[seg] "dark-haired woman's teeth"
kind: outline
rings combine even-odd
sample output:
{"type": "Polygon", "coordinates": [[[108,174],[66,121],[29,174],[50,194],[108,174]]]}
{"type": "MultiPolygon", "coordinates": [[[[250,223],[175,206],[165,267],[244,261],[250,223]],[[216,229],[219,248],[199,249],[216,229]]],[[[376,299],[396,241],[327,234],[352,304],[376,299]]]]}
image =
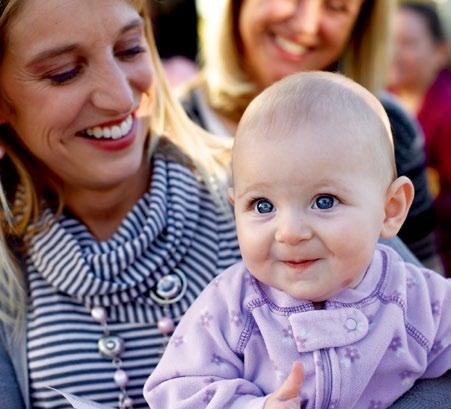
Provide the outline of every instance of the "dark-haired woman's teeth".
{"type": "Polygon", "coordinates": [[[129,133],[132,127],[133,123],[133,118],[130,114],[123,122],[113,126],[109,127],[96,127],[87,129],[85,132],[88,136],[93,137],[97,139],[119,139],[123,137],[129,133]]]}
{"type": "Polygon", "coordinates": [[[279,36],[275,36],[274,40],[277,45],[285,51],[294,55],[301,55],[306,52],[307,49],[303,46],[286,39],[286,38],[279,36]]]}

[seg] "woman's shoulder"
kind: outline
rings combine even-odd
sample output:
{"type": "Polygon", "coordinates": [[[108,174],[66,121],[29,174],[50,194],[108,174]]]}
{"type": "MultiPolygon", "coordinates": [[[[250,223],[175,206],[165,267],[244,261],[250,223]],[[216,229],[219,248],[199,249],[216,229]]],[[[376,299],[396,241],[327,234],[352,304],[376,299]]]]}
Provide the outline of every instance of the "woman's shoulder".
{"type": "Polygon", "coordinates": [[[422,150],[422,143],[421,132],[418,124],[412,116],[408,114],[396,97],[388,92],[385,92],[381,94],[379,99],[385,110],[389,119],[395,143],[395,150],[397,145],[406,146],[410,146],[414,145],[422,150]]]}

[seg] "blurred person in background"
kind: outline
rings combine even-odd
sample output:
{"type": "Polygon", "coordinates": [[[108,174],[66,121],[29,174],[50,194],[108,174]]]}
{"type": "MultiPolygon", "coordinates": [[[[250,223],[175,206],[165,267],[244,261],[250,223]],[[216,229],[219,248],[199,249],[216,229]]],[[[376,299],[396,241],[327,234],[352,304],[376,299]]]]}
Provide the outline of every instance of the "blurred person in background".
{"type": "Polygon", "coordinates": [[[421,139],[413,123],[404,110],[387,95],[382,93],[389,62],[388,44],[391,37],[389,22],[396,5],[392,0],[365,1],[359,0],[318,0],[314,1],[264,0],[223,0],[223,7],[219,13],[209,6],[203,14],[206,29],[201,49],[202,69],[199,76],[186,90],[182,98],[184,106],[191,118],[204,128],[218,135],[229,136],[234,133],[239,119],[252,98],[275,81],[298,71],[317,70],[338,71],[353,79],[381,98],[390,120],[394,137],[396,162],[398,174],[407,176],[413,181],[415,188],[415,199],[406,221],[399,235],[420,261],[433,270],[440,271],[442,267],[435,248],[434,229],[434,217],[431,198],[427,185],[424,157],[421,139]]]}
{"type": "Polygon", "coordinates": [[[389,78],[389,89],[397,95],[410,113],[417,118],[424,133],[427,164],[432,171],[430,180],[432,191],[436,193],[435,204],[437,216],[438,250],[442,257],[446,274],[451,277],[451,71],[449,67],[449,47],[443,25],[434,3],[404,2],[396,13],[394,21],[395,42],[394,55],[389,78]]]}
{"type": "Polygon", "coordinates": [[[198,34],[197,30],[198,18],[195,0],[148,0],[150,15],[157,48],[162,60],[167,77],[172,87],[176,87],[191,79],[197,74],[198,34]]]}

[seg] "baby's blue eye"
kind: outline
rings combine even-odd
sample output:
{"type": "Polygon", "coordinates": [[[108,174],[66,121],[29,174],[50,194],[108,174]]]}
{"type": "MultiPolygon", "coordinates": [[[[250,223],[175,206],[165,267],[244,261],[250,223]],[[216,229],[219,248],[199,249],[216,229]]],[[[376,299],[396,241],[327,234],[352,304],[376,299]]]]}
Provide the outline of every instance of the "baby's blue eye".
{"type": "Polygon", "coordinates": [[[332,208],[334,205],[336,200],[333,196],[327,195],[323,195],[316,198],[313,207],[319,209],[324,210],[332,208]]]}
{"type": "Polygon", "coordinates": [[[255,206],[254,207],[257,212],[257,213],[264,214],[271,213],[274,209],[274,207],[272,203],[267,199],[260,199],[255,202],[255,206]]]}

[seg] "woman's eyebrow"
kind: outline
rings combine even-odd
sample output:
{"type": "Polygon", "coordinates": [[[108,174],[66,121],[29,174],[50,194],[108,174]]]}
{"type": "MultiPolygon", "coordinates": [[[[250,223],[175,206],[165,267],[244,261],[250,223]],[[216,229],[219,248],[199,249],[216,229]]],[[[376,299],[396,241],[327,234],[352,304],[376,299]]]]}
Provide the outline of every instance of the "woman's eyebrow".
{"type": "MultiPolygon", "coordinates": [[[[37,64],[42,61],[47,59],[56,57],[64,54],[68,54],[78,47],[78,43],[74,43],[48,49],[40,52],[35,56],[31,60],[26,66],[32,66],[37,64]]],[[[136,18],[127,24],[119,30],[118,35],[119,36],[133,29],[143,27],[143,20],[140,18],[136,18]]]]}
{"type": "Polygon", "coordinates": [[[76,43],[53,48],[45,50],[39,53],[31,59],[27,66],[28,67],[34,66],[47,59],[53,58],[62,55],[70,53],[77,48],[77,44],[76,43]]]}

